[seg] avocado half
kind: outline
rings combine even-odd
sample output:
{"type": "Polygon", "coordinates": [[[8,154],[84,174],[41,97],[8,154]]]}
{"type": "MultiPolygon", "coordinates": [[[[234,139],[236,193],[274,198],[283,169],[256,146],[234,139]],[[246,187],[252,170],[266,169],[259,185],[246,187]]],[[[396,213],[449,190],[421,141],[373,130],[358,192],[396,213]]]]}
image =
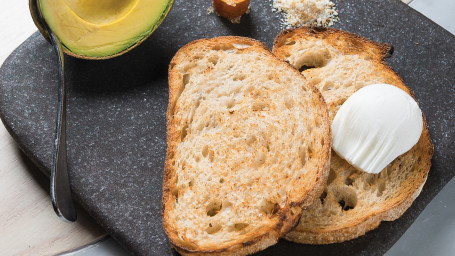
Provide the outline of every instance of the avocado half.
{"type": "MultiPolygon", "coordinates": [[[[90,59],[106,59],[121,55],[143,42],[161,23],[169,12],[174,0],[39,0],[39,4],[42,14],[48,25],[64,46],[64,52],[69,55],[79,58],[90,59]]],[[[35,23],[45,38],[49,41],[48,37],[41,26],[37,17],[32,17],[35,23]]],[[[37,0],[29,0],[30,3],[37,0]]]]}

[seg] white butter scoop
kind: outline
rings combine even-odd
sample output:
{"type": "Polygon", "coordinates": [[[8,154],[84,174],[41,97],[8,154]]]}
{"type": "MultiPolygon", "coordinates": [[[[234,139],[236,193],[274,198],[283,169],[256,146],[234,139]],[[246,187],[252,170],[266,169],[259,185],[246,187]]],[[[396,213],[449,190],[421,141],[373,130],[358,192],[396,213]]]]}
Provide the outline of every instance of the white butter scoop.
{"type": "Polygon", "coordinates": [[[423,127],[422,113],[416,101],[407,93],[395,86],[387,84],[374,84],[362,88],[349,97],[340,108],[335,117],[332,124],[332,134],[333,150],[344,159],[357,168],[369,173],[379,173],[390,163],[396,158],[402,154],[410,150],[418,141],[421,135],[423,127]]]}

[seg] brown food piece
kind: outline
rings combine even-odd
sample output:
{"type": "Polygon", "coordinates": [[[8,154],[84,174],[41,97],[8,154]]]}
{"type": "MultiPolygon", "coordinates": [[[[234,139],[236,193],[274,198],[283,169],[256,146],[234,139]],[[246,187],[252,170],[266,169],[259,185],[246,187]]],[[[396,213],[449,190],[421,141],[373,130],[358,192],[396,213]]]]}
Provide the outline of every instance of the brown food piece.
{"type": "Polygon", "coordinates": [[[167,116],[167,148],[163,184],[163,226],[171,244],[181,255],[247,255],[264,249],[274,244],[298,222],[303,207],[311,205],[313,201],[318,200],[328,178],[330,151],[330,131],[327,108],[320,92],[305,80],[299,72],[277,58],[259,41],[241,37],[219,37],[191,42],[178,51],[169,66],[169,102],[167,116]]]}
{"type": "Polygon", "coordinates": [[[213,6],[218,15],[222,16],[229,19],[233,19],[241,17],[244,14],[248,11],[250,0],[213,0],[213,6]]]}
{"type": "MultiPolygon", "coordinates": [[[[286,235],[285,239],[299,243],[312,244],[327,244],[341,242],[356,238],[377,227],[383,221],[392,221],[400,217],[411,205],[421,191],[430,169],[433,149],[424,115],[424,126],[419,142],[410,150],[397,158],[378,174],[371,174],[359,171],[332,151],[328,182],[320,199],[304,210],[297,227],[286,235]]],[[[339,108],[354,92],[370,84],[385,83],[394,85],[413,96],[400,77],[384,60],[392,55],[392,45],[378,43],[351,33],[335,29],[315,27],[303,27],[298,29],[286,30],[280,33],[275,40],[273,52],[277,57],[289,63],[297,69],[315,86],[320,90],[329,108],[329,118],[331,122],[339,108]]]]}

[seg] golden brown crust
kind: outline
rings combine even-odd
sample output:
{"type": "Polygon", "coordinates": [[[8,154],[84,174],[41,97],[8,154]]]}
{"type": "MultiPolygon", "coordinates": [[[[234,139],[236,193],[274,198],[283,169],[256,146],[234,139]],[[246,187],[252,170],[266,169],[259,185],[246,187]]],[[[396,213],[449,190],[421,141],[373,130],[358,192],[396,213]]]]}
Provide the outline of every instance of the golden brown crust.
{"type": "MultiPolygon", "coordinates": [[[[385,44],[373,41],[359,35],[342,30],[334,29],[335,28],[321,27],[308,26],[295,29],[289,29],[283,30],[275,37],[273,45],[273,53],[279,50],[279,48],[285,45],[287,39],[293,36],[304,37],[312,37],[329,40],[334,45],[341,43],[343,44],[348,42],[353,46],[349,48],[341,47],[337,48],[347,54],[352,54],[362,50],[366,50],[365,54],[372,56],[380,56],[381,60],[384,60],[393,54],[393,46],[390,44],[385,44]],[[349,40],[353,40],[350,43],[349,40]]],[[[279,58],[279,52],[277,56],[279,58]]]]}
{"type": "Polygon", "coordinates": [[[285,235],[285,239],[298,243],[313,244],[325,244],[338,243],[354,239],[365,234],[367,232],[377,228],[382,221],[392,221],[398,219],[410,207],[421,191],[427,178],[431,163],[431,159],[433,152],[432,144],[428,145],[429,137],[428,130],[425,129],[417,146],[422,147],[423,154],[421,157],[429,160],[424,162],[425,166],[420,169],[428,171],[420,173],[418,182],[414,182],[414,186],[400,194],[399,199],[389,204],[384,206],[382,210],[365,216],[342,226],[336,226],[318,230],[306,229],[295,229],[285,235]]]}
{"type": "MultiPolygon", "coordinates": [[[[415,154],[415,158],[421,163],[414,176],[413,183],[403,187],[398,196],[381,206],[381,210],[370,212],[352,221],[337,225],[327,226],[317,229],[307,228],[299,226],[284,237],[291,241],[310,244],[328,244],[341,242],[356,238],[377,227],[381,221],[392,221],[398,218],[408,209],[419,194],[426,180],[431,164],[431,160],[433,153],[433,146],[430,139],[425,116],[423,116],[424,124],[422,135],[418,143],[408,152],[402,155],[415,154]]],[[[371,60],[379,65],[387,76],[388,80],[393,81],[394,85],[405,91],[413,97],[413,93],[404,84],[402,80],[399,76],[384,60],[390,56],[393,51],[392,45],[386,44],[382,44],[348,32],[330,28],[303,27],[298,29],[284,30],[277,36],[274,42],[273,53],[278,57],[284,60],[288,56],[292,54],[289,49],[293,46],[285,44],[289,44],[288,40],[303,40],[308,37],[318,38],[325,41],[347,55],[352,54],[374,56],[374,59],[371,60]],[[350,47],[345,47],[347,42],[350,47]]],[[[401,157],[394,161],[400,161],[401,157]]],[[[332,104],[343,104],[341,102],[332,104]]]]}
{"type": "MultiPolygon", "coordinates": [[[[182,61],[186,57],[191,56],[192,47],[204,47],[210,45],[227,43],[248,44],[253,46],[245,50],[260,51],[270,56],[270,61],[277,65],[284,65],[289,66],[289,70],[300,75],[298,71],[294,69],[286,63],[278,59],[268,50],[264,44],[252,39],[240,37],[219,37],[211,39],[201,39],[190,43],[180,49],[171,61],[169,68],[169,103],[167,113],[167,150],[164,171],[162,208],[163,210],[163,226],[172,246],[183,255],[244,255],[253,253],[266,248],[276,243],[278,239],[291,230],[298,222],[302,208],[311,204],[321,194],[327,179],[330,155],[331,144],[325,143],[318,163],[316,176],[318,182],[314,182],[312,187],[307,189],[308,193],[300,196],[300,200],[295,202],[289,202],[274,215],[275,225],[261,229],[242,241],[235,241],[229,245],[222,245],[212,248],[198,248],[187,244],[183,244],[180,239],[177,239],[171,229],[171,225],[168,221],[167,210],[170,206],[170,197],[172,185],[172,176],[174,171],[171,163],[174,157],[178,138],[180,137],[181,131],[174,129],[172,124],[175,106],[179,96],[178,73],[174,70],[177,64],[182,61]]],[[[323,98],[320,93],[314,86],[310,85],[313,94],[318,100],[321,108],[325,110],[324,115],[321,121],[324,128],[324,141],[330,142],[330,130],[327,109],[323,98]]]]}

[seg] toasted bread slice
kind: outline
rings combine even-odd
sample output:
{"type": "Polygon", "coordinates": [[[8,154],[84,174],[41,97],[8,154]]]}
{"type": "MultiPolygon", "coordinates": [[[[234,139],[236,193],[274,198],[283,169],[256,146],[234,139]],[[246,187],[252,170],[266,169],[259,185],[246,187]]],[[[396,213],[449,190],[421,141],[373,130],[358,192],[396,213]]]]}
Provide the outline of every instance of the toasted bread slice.
{"type": "Polygon", "coordinates": [[[319,91],[309,84],[299,72],[284,62],[278,59],[259,42],[251,39],[239,37],[222,37],[195,41],[181,48],[170,63],[169,78],[169,103],[167,115],[167,146],[163,190],[163,225],[171,243],[179,253],[186,255],[246,255],[263,249],[276,243],[278,239],[296,225],[303,206],[309,206],[321,194],[328,175],[330,152],[330,131],[327,108],[319,91]]]}
{"type": "MultiPolygon", "coordinates": [[[[286,239],[296,242],[311,244],[325,244],[341,242],[358,237],[375,228],[383,221],[392,221],[401,216],[410,206],[419,194],[425,182],[430,168],[433,150],[424,116],[423,131],[419,141],[411,150],[397,158],[379,174],[370,174],[359,171],[336,154],[332,153],[330,172],[326,188],[320,198],[304,211],[297,227],[286,235],[286,239]]],[[[303,75],[321,91],[329,108],[329,117],[331,122],[339,108],[349,96],[364,86],[377,83],[386,83],[394,85],[411,95],[413,94],[404,84],[402,80],[383,60],[391,54],[392,46],[385,44],[381,44],[344,31],[311,27],[283,31],[275,40],[273,52],[278,57],[302,71],[303,75]]]]}

